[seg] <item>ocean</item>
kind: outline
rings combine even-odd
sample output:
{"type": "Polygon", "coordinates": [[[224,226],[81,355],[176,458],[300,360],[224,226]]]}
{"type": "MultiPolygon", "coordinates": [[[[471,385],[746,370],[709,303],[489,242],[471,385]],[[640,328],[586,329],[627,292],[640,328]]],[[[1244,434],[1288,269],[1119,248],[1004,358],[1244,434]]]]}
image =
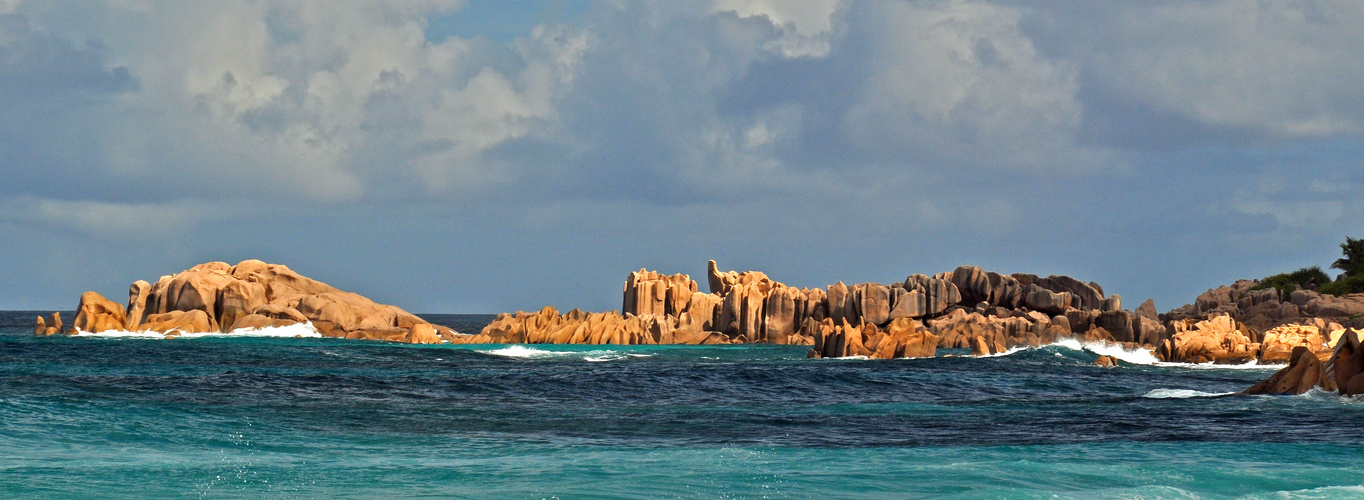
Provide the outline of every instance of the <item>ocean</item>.
{"type": "MultiPolygon", "coordinates": [[[[32,336],[34,312],[4,312],[0,314],[0,498],[413,498],[1362,498],[1364,490],[1364,401],[1315,392],[1299,396],[1233,396],[1272,373],[1275,367],[1160,365],[1144,353],[1070,343],[974,359],[964,350],[940,349],[935,359],[805,359],[806,348],[785,346],[633,346],[413,345],[322,338],[209,336],[175,339],[105,336],[32,336]],[[1116,370],[1091,365],[1101,351],[1124,359],[1116,370]]],[[[492,319],[490,315],[421,315],[429,321],[472,333],[492,319]]]]}

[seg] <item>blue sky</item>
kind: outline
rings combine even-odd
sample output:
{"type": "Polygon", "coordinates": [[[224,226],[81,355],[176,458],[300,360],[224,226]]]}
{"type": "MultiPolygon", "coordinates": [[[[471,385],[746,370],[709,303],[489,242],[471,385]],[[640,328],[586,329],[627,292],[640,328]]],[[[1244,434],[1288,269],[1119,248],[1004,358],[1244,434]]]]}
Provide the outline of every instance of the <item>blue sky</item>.
{"type": "Polygon", "coordinates": [[[824,287],[838,280],[890,282],[970,264],[1005,273],[1066,274],[1099,283],[1134,306],[1149,296],[1165,311],[1216,285],[1334,261],[1345,236],[1364,236],[1364,88],[1364,3],[1349,1],[1161,1],[1095,5],[1086,1],[926,1],[468,2],[437,0],[284,1],[0,0],[0,198],[0,309],[69,309],[87,288],[120,298],[133,279],[153,280],[203,261],[257,258],[289,265],[305,274],[419,312],[494,312],[541,307],[617,309],[624,275],[639,267],[701,276],[712,257],[725,269],[759,269],[788,284],[824,287]]]}

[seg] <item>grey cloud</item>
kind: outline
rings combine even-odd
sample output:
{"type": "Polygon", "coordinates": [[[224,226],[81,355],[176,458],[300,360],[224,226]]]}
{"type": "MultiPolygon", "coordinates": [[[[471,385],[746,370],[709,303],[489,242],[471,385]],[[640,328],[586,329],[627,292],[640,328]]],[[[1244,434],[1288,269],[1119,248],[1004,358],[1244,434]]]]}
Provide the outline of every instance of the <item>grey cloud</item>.
{"type": "MultiPolygon", "coordinates": [[[[431,3],[330,10],[305,3],[167,3],[119,22],[94,33],[30,6],[26,37],[73,52],[99,84],[78,92],[117,89],[119,64],[142,78],[141,90],[72,105],[52,100],[0,117],[0,227],[20,241],[0,255],[0,268],[28,269],[7,277],[0,305],[64,302],[89,285],[105,291],[207,260],[279,260],[334,284],[417,310],[479,312],[556,307],[615,308],[622,273],[641,267],[699,274],[707,257],[737,269],[756,268],[797,286],[824,286],[833,281],[891,280],[972,263],[1003,272],[1070,273],[1137,300],[1150,296],[1168,308],[1216,284],[1330,257],[1342,234],[1362,232],[1357,134],[1341,127],[1332,141],[1284,128],[1285,121],[1323,113],[1347,124],[1360,116],[1350,62],[1337,58],[1352,46],[1351,30],[1327,19],[1294,21],[1264,40],[1314,56],[1284,67],[1276,57],[1263,62],[1268,79],[1246,83],[1247,93],[1277,102],[1241,116],[1198,98],[1200,91],[1230,84],[1224,67],[1169,80],[1223,39],[1236,48],[1235,21],[1204,15],[1193,27],[1168,15],[1223,3],[1171,2],[1081,9],[1087,2],[847,2],[824,22],[800,16],[803,32],[752,5],[719,12],[694,2],[601,4],[580,25],[544,25],[508,44],[482,38],[425,40],[420,29],[431,3]],[[167,230],[121,239],[109,236],[139,229],[161,216],[167,230]],[[1327,31],[1324,42],[1292,38],[1307,26],[1327,31]],[[69,40],[106,39],[107,48],[84,48],[69,40]],[[29,282],[42,283],[29,294],[12,291],[29,282]],[[158,36],[176,42],[148,49],[158,36]],[[1303,97],[1282,92],[1300,84],[1303,97]]],[[[40,57],[15,67],[50,75],[40,57]]]]}
{"type": "Polygon", "coordinates": [[[2,14],[0,18],[0,96],[11,106],[23,103],[25,99],[44,98],[63,96],[72,97],[71,92],[78,92],[88,96],[136,91],[139,87],[139,83],[126,66],[111,66],[107,61],[107,48],[97,41],[89,41],[83,46],[78,46],[70,40],[55,35],[42,33],[32,28],[26,16],[14,14],[2,14]]]}

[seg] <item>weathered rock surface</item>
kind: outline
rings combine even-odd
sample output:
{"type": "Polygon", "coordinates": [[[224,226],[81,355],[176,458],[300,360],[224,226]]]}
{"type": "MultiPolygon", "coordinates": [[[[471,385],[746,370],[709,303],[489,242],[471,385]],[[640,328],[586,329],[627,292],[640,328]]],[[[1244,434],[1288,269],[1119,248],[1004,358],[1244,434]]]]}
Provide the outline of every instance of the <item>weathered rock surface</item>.
{"type": "Polygon", "coordinates": [[[1330,348],[1327,337],[1321,334],[1320,329],[1316,326],[1292,324],[1276,327],[1264,333],[1258,355],[1259,362],[1265,364],[1290,362],[1293,352],[1299,347],[1306,348],[1312,354],[1328,352],[1330,348]]]}
{"type": "Polygon", "coordinates": [[[125,312],[123,306],[112,301],[95,292],[85,292],[80,298],[75,319],[73,321],[73,328],[79,331],[92,332],[100,332],[114,330],[123,330],[125,323],[125,312]]]}
{"type": "Polygon", "coordinates": [[[252,329],[309,322],[324,336],[379,339],[412,343],[437,343],[441,337],[455,338],[453,330],[433,325],[395,306],[378,304],[360,295],[343,291],[295,273],[285,266],[248,259],[234,266],[220,262],[202,264],[180,273],[160,278],[155,284],[139,281],[131,284],[127,308],[94,292],[82,294],[73,328],[85,332],[128,330],[174,333],[229,332],[240,329],[252,329]]]}
{"type": "Polygon", "coordinates": [[[1321,385],[1325,380],[1324,366],[1321,360],[1306,347],[1299,346],[1290,351],[1289,366],[1277,372],[1268,379],[1246,390],[1245,394],[1275,394],[1279,395],[1296,394],[1301,394],[1321,385]]]}
{"type": "Polygon", "coordinates": [[[1118,366],[1118,361],[1115,357],[1107,355],[1102,355],[1093,363],[1097,366],[1108,368],[1113,368],[1118,366]]]}
{"type": "Polygon", "coordinates": [[[1174,323],[1175,328],[1173,336],[1161,344],[1156,350],[1157,357],[1166,362],[1242,364],[1255,360],[1260,346],[1247,336],[1245,326],[1226,315],[1222,315],[1202,321],[1184,320],[1174,323]]]}
{"type": "MultiPolygon", "coordinates": [[[[1298,345],[1291,350],[1289,366],[1277,372],[1266,380],[1246,390],[1245,394],[1300,394],[1316,388],[1328,392],[1338,392],[1342,395],[1364,395],[1364,349],[1361,345],[1362,329],[1339,330],[1333,350],[1312,350],[1316,346],[1298,345]]],[[[1304,335],[1311,344],[1318,340],[1309,333],[1304,335]]]]}

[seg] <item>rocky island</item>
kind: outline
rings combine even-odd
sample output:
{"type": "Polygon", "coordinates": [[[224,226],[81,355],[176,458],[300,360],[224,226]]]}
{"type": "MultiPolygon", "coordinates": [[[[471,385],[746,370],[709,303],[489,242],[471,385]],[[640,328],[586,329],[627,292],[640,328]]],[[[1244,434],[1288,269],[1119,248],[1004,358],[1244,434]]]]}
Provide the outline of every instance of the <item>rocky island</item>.
{"type": "Polygon", "coordinates": [[[266,263],[258,260],[246,260],[235,265],[219,262],[201,264],[179,273],[162,277],[154,284],[139,280],[131,284],[126,307],[95,292],[82,293],[71,328],[63,331],[60,316],[54,313],[47,322],[39,316],[35,326],[35,334],[119,331],[159,332],[164,334],[230,332],[307,323],[322,336],[430,344],[457,337],[453,329],[432,324],[395,306],[379,304],[358,294],[342,291],[318,281],[302,276],[283,265],[266,263]]]}
{"type": "MultiPolygon", "coordinates": [[[[418,343],[634,344],[715,344],[760,343],[809,346],[808,358],[865,356],[879,359],[934,356],[938,348],[969,348],[973,355],[1000,354],[1017,347],[1040,346],[1068,339],[1116,344],[1128,349],[1147,349],[1164,362],[1289,364],[1282,371],[1246,392],[1253,394],[1301,393],[1314,388],[1346,394],[1364,394],[1364,353],[1360,347],[1364,294],[1336,296],[1295,285],[1291,291],[1265,284],[1265,280],[1244,280],[1202,293],[1194,302],[1161,314],[1150,299],[1133,310],[1124,309],[1120,295],[1106,294],[1100,285],[1065,276],[1003,275],[967,265],[932,276],[916,274],[894,283],[832,284],[827,289],[790,287],[759,272],[720,271],[715,261],[708,262],[706,293],[688,275],[639,270],[626,276],[620,311],[586,312],[576,309],[562,313],[548,306],[536,312],[501,313],[478,334],[467,335],[428,322],[395,306],[384,305],[297,274],[284,266],[250,259],[234,265],[212,261],[160,279],[154,284],[139,280],[131,285],[126,306],[89,291],[81,296],[73,324],[63,333],[119,331],[157,332],[166,334],[228,332],[305,324],[327,337],[418,343]]],[[[59,313],[36,319],[35,334],[49,335],[64,331],[59,313]]],[[[1116,359],[1103,358],[1100,366],[1117,366],[1116,359]]]]}

